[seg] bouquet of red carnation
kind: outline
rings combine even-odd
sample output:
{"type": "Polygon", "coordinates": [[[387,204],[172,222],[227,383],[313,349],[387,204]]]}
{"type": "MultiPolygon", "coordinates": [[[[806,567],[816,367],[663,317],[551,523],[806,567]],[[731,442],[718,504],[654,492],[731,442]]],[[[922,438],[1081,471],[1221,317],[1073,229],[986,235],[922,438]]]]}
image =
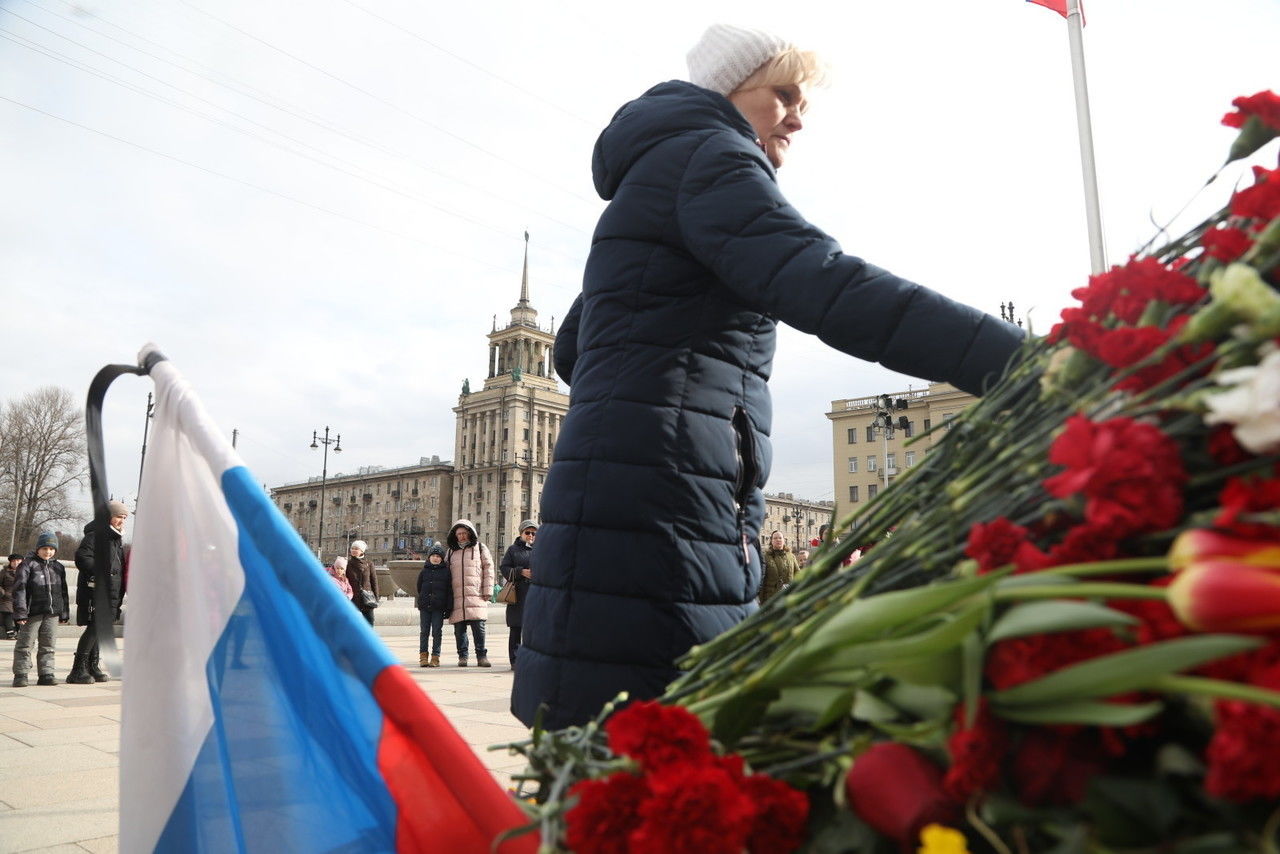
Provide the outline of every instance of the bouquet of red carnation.
{"type": "MultiPolygon", "coordinates": [[[[1280,221],[1280,169],[1255,168],[1253,185],[1237,188],[1224,209],[1183,237],[1092,277],[1046,338],[1029,342],[1002,382],[956,421],[929,456],[843,526],[842,544],[821,548],[800,580],[739,626],[690,653],[659,706],[639,704],[610,718],[600,733],[574,735],[597,752],[601,764],[545,763],[535,768],[547,816],[564,807],[546,794],[573,784],[565,842],[573,851],[928,851],[1154,850],[1240,851],[1275,845],[1280,828],[1280,221]],[[852,568],[843,562],[855,544],[874,544],[852,568]],[[715,755],[698,720],[731,756],[715,755]]],[[[1280,134],[1280,97],[1265,91],[1236,101],[1223,123],[1240,130],[1228,161],[1253,153],[1280,134]]],[[[564,734],[540,734],[543,745],[569,743],[564,734]]],[[[544,823],[544,841],[561,839],[560,827],[544,823]]]]}

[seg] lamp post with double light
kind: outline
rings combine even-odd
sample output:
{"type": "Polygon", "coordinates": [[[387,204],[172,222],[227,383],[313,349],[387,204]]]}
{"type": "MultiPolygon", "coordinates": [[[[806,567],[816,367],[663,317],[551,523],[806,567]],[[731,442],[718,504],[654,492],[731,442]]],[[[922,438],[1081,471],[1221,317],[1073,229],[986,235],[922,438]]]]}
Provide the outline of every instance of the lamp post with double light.
{"type": "Polygon", "coordinates": [[[310,447],[316,449],[323,444],[322,481],[320,499],[320,508],[316,552],[317,557],[323,561],[322,553],[324,512],[325,506],[325,493],[327,482],[327,457],[329,445],[334,445],[334,453],[341,452],[341,436],[337,433],[336,438],[330,439],[330,428],[325,425],[323,438],[319,437],[318,431],[313,430],[313,440],[310,447]]]}

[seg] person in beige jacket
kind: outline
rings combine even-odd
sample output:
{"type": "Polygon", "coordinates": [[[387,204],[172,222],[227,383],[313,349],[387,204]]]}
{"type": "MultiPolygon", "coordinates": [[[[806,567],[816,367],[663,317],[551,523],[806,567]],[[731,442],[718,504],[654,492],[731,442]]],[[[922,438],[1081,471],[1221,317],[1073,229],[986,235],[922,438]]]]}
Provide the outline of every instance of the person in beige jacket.
{"type": "Polygon", "coordinates": [[[490,667],[485,640],[488,605],[493,590],[495,577],[494,566],[489,549],[479,541],[475,525],[467,519],[458,519],[447,536],[448,551],[446,559],[451,575],[454,605],[449,619],[454,626],[459,668],[468,666],[468,646],[467,629],[469,625],[475,642],[478,667],[490,667]]]}

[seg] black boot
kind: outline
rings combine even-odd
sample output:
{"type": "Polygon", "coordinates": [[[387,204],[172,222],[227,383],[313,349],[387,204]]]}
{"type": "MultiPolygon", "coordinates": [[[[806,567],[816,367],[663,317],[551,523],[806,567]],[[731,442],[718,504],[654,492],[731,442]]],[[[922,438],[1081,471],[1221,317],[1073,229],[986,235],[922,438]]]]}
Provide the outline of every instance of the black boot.
{"type": "Polygon", "coordinates": [[[110,676],[99,667],[99,652],[96,645],[93,650],[87,657],[87,671],[94,681],[100,683],[110,681],[110,676]]]}
{"type": "Polygon", "coordinates": [[[87,670],[87,656],[77,653],[74,658],[73,667],[66,678],[66,682],[72,684],[92,684],[94,680],[87,670]]]}

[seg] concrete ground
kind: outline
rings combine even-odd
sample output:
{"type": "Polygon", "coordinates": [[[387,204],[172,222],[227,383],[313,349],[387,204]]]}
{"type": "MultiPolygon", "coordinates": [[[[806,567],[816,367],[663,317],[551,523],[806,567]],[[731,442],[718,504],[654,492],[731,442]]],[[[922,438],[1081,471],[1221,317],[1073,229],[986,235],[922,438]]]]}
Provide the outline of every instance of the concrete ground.
{"type": "MultiPolygon", "coordinates": [[[[35,669],[30,673],[31,688],[10,688],[13,641],[0,640],[0,781],[0,852],[35,851],[62,854],[117,851],[119,730],[122,682],[89,685],[35,686],[35,669]]],[[[441,669],[419,668],[417,614],[407,596],[381,603],[375,629],[398,660],[402,662],[505,789],[524,766],[522,758],[486,748],[526,738],[528,731],[508,712],[512,678],[507,652],[508,633],[501,605],[490,605],[487,644],[493,668],[476,668],[473,653],[470,668],[458,668],[451,629],[446,628],[441,669]]],[[[59,681],[69,672],[79,631],[65,626],[58,632],[56,662],[59,681]]]]}

